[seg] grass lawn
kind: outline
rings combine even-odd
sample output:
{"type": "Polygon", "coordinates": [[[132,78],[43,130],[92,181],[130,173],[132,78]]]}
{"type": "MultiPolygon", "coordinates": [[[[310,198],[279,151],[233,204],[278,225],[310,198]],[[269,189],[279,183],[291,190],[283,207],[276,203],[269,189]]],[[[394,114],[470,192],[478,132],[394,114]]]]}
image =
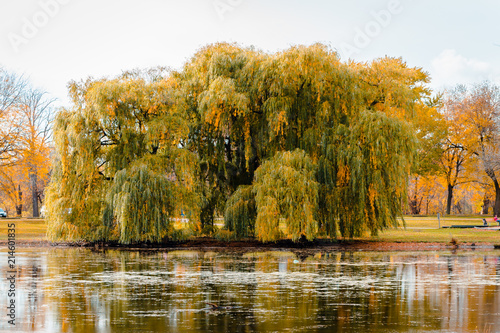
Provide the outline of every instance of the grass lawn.
{"type": "MultiPolygon", "coordinates": [[[[438,229],[438,221],[436,216],[427,216],[422,217],[408,216],[404,217],[406,224],[406,228],[404,228],[401,220],[399,229],[390,229],[380,233],[377,237],[372,237],[368,235],[359,240],[375,240],[391,242],[438,242],[449,243],[453,238],[460,243],[477,243],[484,242],[496,244],[500,244],[500,231],[483,231],[479,229],[438,229]]],[[[0,219],[0,240],[7,240],[8,236],[7,231],[9,223],[15,223],[16,235],[16,240],[46,240],[46,225],[44,219],[8,218],[6,219],[0,219]]],[[[483,216],[452,216],[450,217],[441,218],[441,226],[459,225],[463,224],[478,225],[482,225],[482,220],[483,216]]],[[[491,217],[486,219],[491,226],[495,225],[491,217]]],[[[175,227],[181,227],[186,224],[178,222],[175,227]]]]}
{"type": "Polygon", "coordinates": [[[14,218],[2,218],[0,221],[0,240],[8,240],[8,225],[14,223],[15,225],[15,240],[46,240],[46,222],[42,219],[36,219],[14,218]]]}
{"type": "Polygon", "coordinates": [[[449,243],[453,239],[460,243],[477,243],[484,242],[496,244],[500,244],[500,231],[483,231],[475,229],[408,229],[404,230],[401,229],[397,230],[388,230],[380,233],[378,237],[369,237],[369,239],[391,242],[440,242],[449,243]]]}
{"type": "MultiPolygon", "coordinates": [[[[490,226],[499,225],[496,223],[494,223],[493,218],[489,217],[477,216],[451,216],[447,217],[440,217],[440,223],[441,227],[445,226],[458,225],[484,225],[482,220],[484,217],[490,226]]],[[[405,220],[407,229],[416,228],[425,228],[436,229],[440,226],[438,220],[436,216],[405,216],[404,219],[405,220]]],[[[400,220],[400,225],[403,226],[401,218],[400,220]]]]}
{"type": "MultiPolygon", "coordinates": [[[[380,233],[378,237],[365,237],[369,239],[393,242],[443,242],[448,243],[453,238],[460,243],[464,242],[471,243],[486,242],[496,244],[500,244],[500,231],[485,231],[478,229],[470,229],[438,228],[439,224],[436,216],[417,217],[413,216],[406,216],[404,219],[406,223],[406,228],[404,228],[401,220],[401,227],[397,229],[390,229],[380,233]]],[[[483,225],[483,216],[451,216],[446,218],[441,217],[441,226],[462,225],[483,225]]],[[[497,226],[498,224],[493,222],[492,217],[487,217],[486,219],[490,226],[497,226]]]]}

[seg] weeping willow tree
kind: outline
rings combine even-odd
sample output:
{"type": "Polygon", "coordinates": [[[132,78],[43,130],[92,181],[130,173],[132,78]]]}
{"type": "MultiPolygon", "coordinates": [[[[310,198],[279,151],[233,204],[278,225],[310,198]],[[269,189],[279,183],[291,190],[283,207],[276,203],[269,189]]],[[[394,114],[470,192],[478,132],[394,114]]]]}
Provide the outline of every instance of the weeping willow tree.
{"type": "Polygon", "coordinates": [[[71,85],[75,108],[61,112],[56,120],[55,135],[57,155],[49,197],[49,235],[53,239],[117,240],[124,243],[139,241],[159,241],[173,236],[171,217],[181,209],[188,212],[197,230],[210,232],[214,226],[214,217],[225,214],[225,227],[241,237],[255,236],[262,241],[273,241],[281,237],[314,239],[320,232],[333,237],[354,237],[367,230],[373,233],[393,225],[406,190],[405,180],[417,146],[415,132],[421,132],[416,122],[430,92],[425,88],[427,74],[418,68],[410,68],[400,59],[384,58],[368,63],[342,62],[336,53],[324,45],[298,46],[273,54],[222,42],[202,48],[178,71],[166,76],[161,73],[129,73],[115,80],[100,80],[71,85]]]}
{"type": "Polygon", "coordinates": [[[172,236],[171,218],[179,209],[196,212],[196,156],[182,146],[187,137],[188,127],[185,118],[180,116],[176,107],[172,80],[165,78],[161,72],[154,71],[147,73],[127,73],[118,79],[90,81],[80,84],[73,83],[71,89],[75,107],[58,113],[54,128],[57,157],[47,200],[49,225],[48,234],[50,239],[101,241],[106,240],[115,240],[125,243],[141,241],[161,241],[172,236]]]}

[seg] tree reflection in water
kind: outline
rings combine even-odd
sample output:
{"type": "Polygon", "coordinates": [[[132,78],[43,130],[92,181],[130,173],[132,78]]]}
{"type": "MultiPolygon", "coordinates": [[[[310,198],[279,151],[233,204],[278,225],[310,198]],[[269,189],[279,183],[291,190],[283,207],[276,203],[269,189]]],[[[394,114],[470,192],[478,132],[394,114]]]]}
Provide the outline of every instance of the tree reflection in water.
{"type": "MultiPolygon", "coordinates": [[[[500,327],[500,263],[498,251],[457,253],[441,252],[426,253],[342,252],[322,253],[306,256],[284,251],[245,253],[194,251],[149,252],[108,250],[104,252],[73,249],[24,249],[17,253],[18,270],[16,306],[17,330],[47,332],[245,332],[270,331],[327,332],[353,331],[374,332],[401,331],[482,331],[500,327]],[[215,304],[221,308],[210,309],[206,303],[215,304]]],[[[5,276],[7,269],[7,255],[4,249],[0,263],[5,276]]],[[[6,278],[0,284],[3,291],[8,290],[6,278]]],[[[0,306],[7,306],[7,297],[0,298],[0,306]]],[[[0,323],[0,329],[9,329],[5,320],[0,323]]]]}

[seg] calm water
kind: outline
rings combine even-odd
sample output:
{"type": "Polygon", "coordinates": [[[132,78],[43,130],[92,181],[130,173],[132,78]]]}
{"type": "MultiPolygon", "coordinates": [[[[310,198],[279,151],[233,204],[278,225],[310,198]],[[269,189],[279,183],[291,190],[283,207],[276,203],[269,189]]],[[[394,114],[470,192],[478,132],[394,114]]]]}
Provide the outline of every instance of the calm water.
{"type": "MultiPolygon", "coordinates": [[[[77,332],[338,332],[500,332],[500,251],[475,252],[389,253],[379,252],[331,253],[319,252],[307,257],[284,251],[246,253],[187,251],[149,252],[117,251],[96,252],[88,249],[43,249],[21,249],[16,255],[17,272],[16,293],[16,328],[12,328],[3,314],[0,323],[1,331],[77,332]],[[213,311],[207,308],[206,301],[235,308],[222,311],[213,311]]],[[[8,281],[1,278],[0,307],[6,310],[8,281]]],[[[2,249],[0,261],[3,276],[7,275],[7,253],[2,249]]]]}

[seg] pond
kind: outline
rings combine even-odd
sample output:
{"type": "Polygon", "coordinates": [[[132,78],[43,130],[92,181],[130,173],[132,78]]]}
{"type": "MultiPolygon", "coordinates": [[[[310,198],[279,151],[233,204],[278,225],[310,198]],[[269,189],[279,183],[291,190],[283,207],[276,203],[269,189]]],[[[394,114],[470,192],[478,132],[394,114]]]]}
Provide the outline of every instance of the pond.
{"type": "MultiPolygon", "coordinates": [[[[3,314],[0,323],[1,331],[70,332],[334,332],[500,332],[500,252],[496,250],[477,252],[317,252],[308,256],[286,251],[250,252],[206,251],[169,251],[159,252],[110,250],[98,251],[81,248],[23,248],[16,253],[15,310],[15,329],[8,322],[9,318],[3,314]],[[206,303],[213,303],[222,308],[214,309],[206,303]]],[[[1,278],[0,307],[5,310],[9,303],[7,278],[1,278]]],[[[3,275],[8,277],[7,250],[0,252],[0,265],[3,275]]]]}

